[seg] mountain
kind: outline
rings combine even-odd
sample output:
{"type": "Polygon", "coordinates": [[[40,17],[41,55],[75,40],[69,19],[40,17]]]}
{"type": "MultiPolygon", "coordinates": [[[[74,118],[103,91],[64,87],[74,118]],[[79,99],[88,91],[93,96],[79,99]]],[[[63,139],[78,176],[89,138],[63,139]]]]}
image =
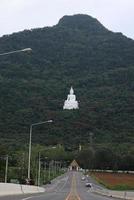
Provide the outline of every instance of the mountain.
{"type": "Polygon", "coordinates": [[[54,123],[33,127],[33,131],[32,142],[46,144],[51,144],[62,143],[71,146],[89,142],[89,134],[93,131],[93,141],[96,143],[134,143],[134,80],[134,41],[120,33],[114,33],[106,28],[96,19],[87,15],[78,14],[71,16],[64,16],[56,26],[33,29],[7,35],[0,38],[0,53],[28,47],[32,48],[32,53],[23,52],[0,57],[0,117],[0,131],[1,143],[4,143],[15,146],[28,143],[29,135],[29,128],[32,123],[53,119],[54,123]],[[68,93],[71,85],[73,86],[80,106],[80,110],[63,110],[62,107],[68,93]]]}

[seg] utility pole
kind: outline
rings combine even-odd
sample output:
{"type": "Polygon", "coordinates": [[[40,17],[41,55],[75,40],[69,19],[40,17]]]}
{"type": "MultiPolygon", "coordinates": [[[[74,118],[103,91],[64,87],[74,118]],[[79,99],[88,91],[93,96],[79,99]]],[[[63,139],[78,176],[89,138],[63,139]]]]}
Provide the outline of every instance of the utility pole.
{"type": "Polygon", "coordinates": [[[8,155],[6,156],[6,160],[5,173],[5,183],[7,183],[7,179],[8,171],[8,155]]]}
{"type": "Polygon", "coordinates": [[[79,144],[79,152],[81,152],[82,148],[81,144],[79,144]]]}
{"type": "Polygon", "coordinates": [[[56,171],[56,161],[52,160],[52,167],[53,179],[55,177],[56,171]]]}
{"type": "Polygon", "coordinates": [[[45,182],[46,176],[47,164],[48,163],[44,162],[44,184],[45,182]]]}
{"type": "Polygon", "coordinates": [[[38,163],[38,186],[40,186],[40,176],[41,166],[40,155],[40,151],[39,153],[39,157],[38,160],[39,158],[38,163]]]}
{"type": "Polygon", "coordinates": [[[50,182],[51,176],[51,162],[49,162],[49,172],[48,177],[50,182]]]}
{"type": "Polygon", "coordinates": [[[93,137],[94,133],[90,132],[89,134],[90,142],[90,146],[92,151],[94,151],[93,146],[93,137]]]}
{"type": "Polygon", "coordinates": [[[52,167],[53,175],[53,179],[55,176],[56,166],[55,165],[56,161],[53,160],[52,167]]]}
{"type": "Polygon", "coordinates": [[[61,160],[59,164],[60,172],[61,172],[62,165],[62,161],[61,160]]]}
{"type": "Polygon", "coordinates": [[[58,174],[60,170],[59,169],[60,165],[59,167],[60,162],[58,160],[57,163],[57,172],[58,174]]]}
{"type": "MultiPolygon", "coordinates": [[[[92,152],[92,160],[94,157],[95,151],[93,145],[93,137],[94,133],[90,132],[90,148],[92,152]]],[[[90,167],[93,168],[94,163],[92,162],[91,161],[90,167]]]]}
{"type": "Polygon", "coordinates": [[[22,156],[21,169],[21,178],[24,179],[24,175],[25,165],[25,153],[23,151],[22,156]]]}
{"type": "Polygon", "coordinates": [[[58,161],[55,161],[55,176],[57,174],[58,170],[58,161]]]}
{"type": "Polygon", "coordinates": [[[92,132],[88,133],[90,134],[90,144],[92,148],[93,142],[93,133],[92,132]]]}

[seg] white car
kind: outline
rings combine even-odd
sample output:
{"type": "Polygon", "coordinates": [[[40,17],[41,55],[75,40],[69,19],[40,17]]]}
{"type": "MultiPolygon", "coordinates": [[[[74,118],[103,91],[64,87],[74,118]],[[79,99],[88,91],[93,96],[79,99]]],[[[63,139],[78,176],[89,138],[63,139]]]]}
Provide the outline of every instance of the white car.
{"type": "Polygon", "coordinates": [[[84,181],[86,179],[84,175],[81,179],[82,180],[84,181]]]}

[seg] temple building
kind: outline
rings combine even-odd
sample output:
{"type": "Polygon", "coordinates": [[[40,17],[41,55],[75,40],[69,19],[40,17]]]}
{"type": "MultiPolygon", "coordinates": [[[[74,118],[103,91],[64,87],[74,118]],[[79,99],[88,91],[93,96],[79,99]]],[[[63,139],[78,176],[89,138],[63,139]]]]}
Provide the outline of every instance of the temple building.
{"type": "Polygon", "coordinates": [[[79,171],[80,169],[80,167],[76,161],[77,160],[73,160],[69,166],[69,170],[71,171],[75,170],[73,171],[79,171]]]}
{"type": "Polygon", "coordinates": [[[66,99],[64,103],[63,109],[69,109],[67,110],[75,109],[79,109],[78,102],[77,100],[76,102],[76,95],[74,95],[74,91],[72,87],[71,86],[70,93],[67,97],[67,101],[66,99]]]}

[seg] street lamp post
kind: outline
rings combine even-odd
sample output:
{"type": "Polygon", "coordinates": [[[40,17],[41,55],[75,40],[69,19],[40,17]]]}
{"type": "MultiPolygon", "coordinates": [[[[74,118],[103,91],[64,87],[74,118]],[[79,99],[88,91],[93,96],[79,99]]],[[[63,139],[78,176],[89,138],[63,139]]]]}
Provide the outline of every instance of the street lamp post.
{"type": "Polygon", "coordinates": [[[32,49],[30,48],[26,48],[18,50],[17,50],[4,53],[1,53],[0,56],[12,54],[20,52],[32,51],[32,49]]]}
{"type": "Polygon", "coordinates": [[[30,129],[29,142],[29,150],[28,163],[28,179],[30,179],[30,175],[31,165],[31,144],[32,134],[32,130],[33,126],[39,125],[47,123],[51,123],[54,121],[52,120],[47,120],[49,121],[40,122],[32,124],[31,123],[30,129]]]}

